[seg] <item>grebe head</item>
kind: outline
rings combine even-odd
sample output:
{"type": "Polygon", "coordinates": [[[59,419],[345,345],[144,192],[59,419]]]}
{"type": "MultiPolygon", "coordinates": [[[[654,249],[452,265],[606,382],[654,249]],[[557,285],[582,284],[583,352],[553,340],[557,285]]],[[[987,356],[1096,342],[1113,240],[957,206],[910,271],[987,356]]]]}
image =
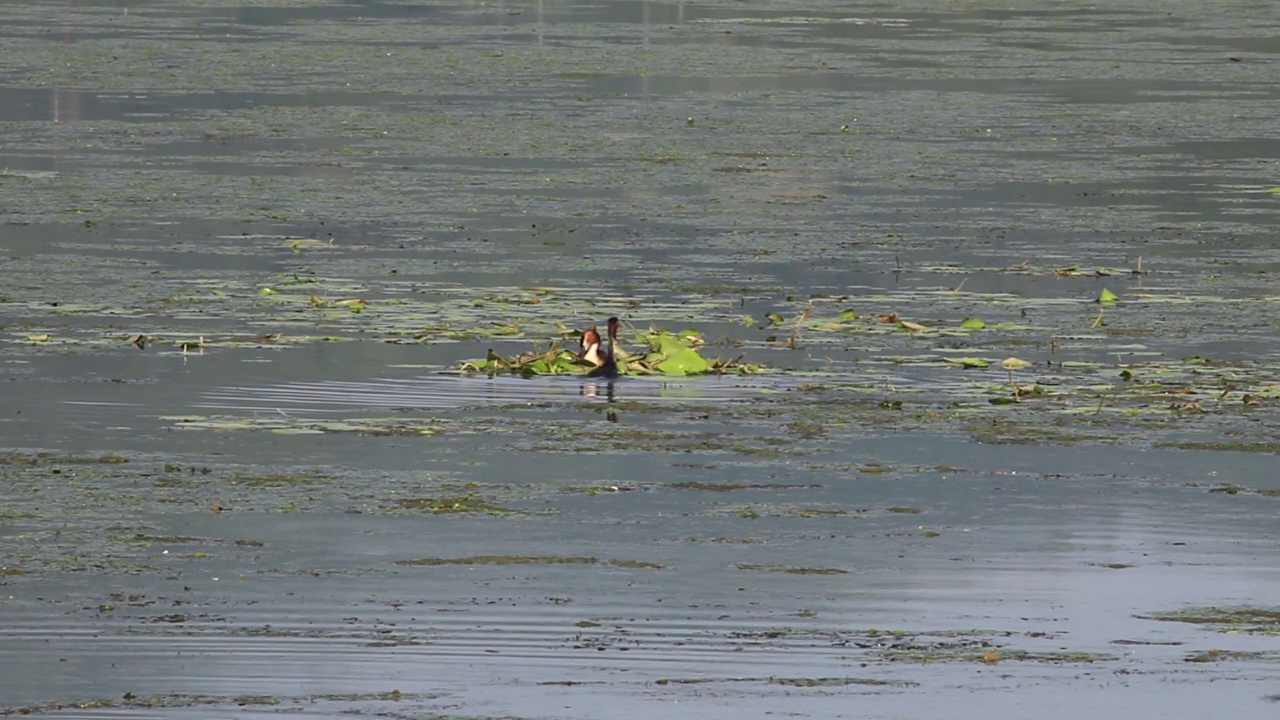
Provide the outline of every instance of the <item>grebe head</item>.
{"type": "Polygon", "coordinates": [[[605,357],[601,351],[601,339],[597,329],[593,326],[583,332],[580,341],[580,350],[579,357],[592,363],[594,366],[599,367],[605,363],[605,357]]]}
{"type": "Polygon", "coordinates": [[[590,377],[603,377],[611,379],[619,377],[619,373],[615,360],[615,354],[617,347],[617,336],[619,321],[617,317],[610,317],[607,322],[607,344],[602,343],[598,331],[593,327],[583,332],[582,343],[583,348],[581,357],[596,366],[586,375],[590,377]]]}

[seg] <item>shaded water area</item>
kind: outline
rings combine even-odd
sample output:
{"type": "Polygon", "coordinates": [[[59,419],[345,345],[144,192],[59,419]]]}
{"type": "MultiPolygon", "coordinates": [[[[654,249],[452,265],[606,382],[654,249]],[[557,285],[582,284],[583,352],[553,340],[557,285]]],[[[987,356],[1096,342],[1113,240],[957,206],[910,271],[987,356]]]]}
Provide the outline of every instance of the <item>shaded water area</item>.
{"type": "Polygon", "coordinates": [[[68,718],[429,717],[1260,717],[1280,702],[1280,598],[1277,225],[1280,11],[1267,3],[1037,3],[639,2],[275,2],[0,2],[0,713],[68,718]],[[767,365],[766,374],[688,377],[478,376],[459,372],[462,361],[576,341],[575,330],[621,316],[624,348],[651,326],[700,331],[707,354],[767,365]]]}

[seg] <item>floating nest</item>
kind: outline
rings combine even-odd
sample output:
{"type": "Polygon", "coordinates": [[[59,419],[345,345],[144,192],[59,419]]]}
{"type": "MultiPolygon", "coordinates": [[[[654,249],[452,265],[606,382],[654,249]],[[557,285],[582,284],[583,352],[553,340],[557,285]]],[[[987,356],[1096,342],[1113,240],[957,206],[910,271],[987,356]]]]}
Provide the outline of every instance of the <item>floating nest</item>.
{"type": "MultiPolygon", "coordinates": [[[[648,349],[644,352],[629,352],[621,346],[615,349],[615,359],[619,373],[641,375],[667,375],[682,376],[708,374],[746,374],[763,372],[764,366],[742,362],[742,356],[730,359],[704,357],[700,351],[707,344],[699,332],[690,330],[677,332],[655,329],[636,336],[636,344],[648,349]]],[[[552,341],[545,350],[535,350],[507,357],[490,350],[485,358],[464,361],[460,367],[463,372],[488,375],[513,374],[528,377],[539,375],[572,374],[585,374],[595,367],[592,363],[583,359],[576,353],[562,346],[560,341],[552,341]]]]}

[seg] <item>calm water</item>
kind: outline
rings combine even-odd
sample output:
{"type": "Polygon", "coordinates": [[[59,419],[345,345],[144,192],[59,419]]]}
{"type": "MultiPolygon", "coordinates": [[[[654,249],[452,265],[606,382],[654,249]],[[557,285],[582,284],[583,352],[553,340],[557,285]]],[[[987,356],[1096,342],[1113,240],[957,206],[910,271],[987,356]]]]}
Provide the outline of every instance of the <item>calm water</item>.
{"type": "Polygon", "coordinates": [[[436,716],[560,718],[705,717],[1261,717],[1280,695],[1272,604],[1280,585],[1275,514],[1277,413],[1275,121],[1280,12],[1267,3],[1227,2],[1208,10],[1135,0],[1092,9],[1061,4],[769,3],[0,3],[0,445],[0,710],[82,718],[436,716]],[[770,375],[726,378],[482,378],[456,374],[461,360],[543,347],[611,314],[626,318],[626,340],[651,325],[701,330],[714,354],[770,364],[770,375]],[[1235,625],[1158,619],[1207,609],[1260,611],[1235,625]],[[1013,355],[1033,364],[1015,373],[998,365],[1013,355]],[[1037,392],[1006,403],[1019,382],[1037,392]]]}

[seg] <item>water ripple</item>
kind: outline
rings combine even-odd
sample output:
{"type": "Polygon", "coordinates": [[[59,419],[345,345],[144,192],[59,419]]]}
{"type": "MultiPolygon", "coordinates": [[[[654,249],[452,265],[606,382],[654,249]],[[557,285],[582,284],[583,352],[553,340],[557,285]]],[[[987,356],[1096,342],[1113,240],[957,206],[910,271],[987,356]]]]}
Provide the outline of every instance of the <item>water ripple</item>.
{"type": "Polygon", "coordinates": [[[439,374],[407,378],[382,378],[363,381],[340,381],[290,382],[277,385],[225,386],[205,392],[197,407],[241,410],[274,409],[286,407],[335,410],[355,407],[378,408],[455,408],[496,405],[562,403],[573,400],[625,400],[661,403],[708,403],[740,401],[771,393],[791,391],[803,383],[800,379],[775,376],[736,377],[702,377],[682,379],[625,378],[611,382],[564,376],[526,379],[506,377],[489,378],[439,374]]]}

